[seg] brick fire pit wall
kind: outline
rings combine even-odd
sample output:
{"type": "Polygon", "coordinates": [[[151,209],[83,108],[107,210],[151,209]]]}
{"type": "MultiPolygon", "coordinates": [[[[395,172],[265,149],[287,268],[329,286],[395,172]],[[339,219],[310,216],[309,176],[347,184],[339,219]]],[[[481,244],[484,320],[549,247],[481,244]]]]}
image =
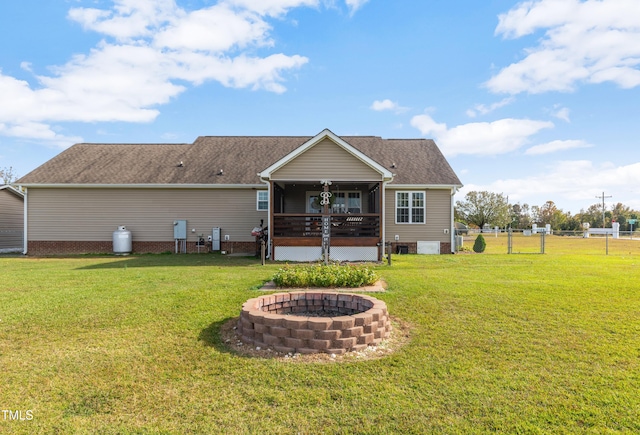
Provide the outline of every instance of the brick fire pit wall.
{"type": "Polygon", "coordinates": [[[237,330],[240,340],[246,344],[263,347],[271,347],[279,352],[308,354],[324,352],[338,355],[351,351],[362,350],[370,345],[376,345],[389,336],[391,329],[387,308],[384,302],[370,296],[326,291],[280,293],[263,296],[249,300],[243,304],[237,330]],[[323,312],[335,313],[335,317],[322,317],[323,312]]]}

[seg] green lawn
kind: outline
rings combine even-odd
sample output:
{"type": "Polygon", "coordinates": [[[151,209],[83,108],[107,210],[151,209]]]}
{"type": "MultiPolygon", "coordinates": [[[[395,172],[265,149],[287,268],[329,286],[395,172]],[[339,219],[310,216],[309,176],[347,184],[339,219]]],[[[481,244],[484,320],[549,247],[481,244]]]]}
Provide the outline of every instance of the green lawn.
{"type": "Polygon", "coordinates": [[[184,434],[353,433],[640,433],[640,255],[597,255],[574,248],[568,254],[508,255],[487,237],[487,253],[480,255],[394,256],[392,266],[380,265],[376,270],[388,283],[388,293],[373,295],[386,301],[391,314],[411,324],[411,339],[401,350],[381,359],[355,362],[303,363],[244,357],[231,352],[220,340],[220,325],[239,314],[240,308],[275,271],[279,265],[260,266],[256,260],[208,255],[151,255],[126,257],[0,258],[0,433],[114,433],[184,434]],[[13,419],[3,410],[22,411],[23,421],[13,419]]]}

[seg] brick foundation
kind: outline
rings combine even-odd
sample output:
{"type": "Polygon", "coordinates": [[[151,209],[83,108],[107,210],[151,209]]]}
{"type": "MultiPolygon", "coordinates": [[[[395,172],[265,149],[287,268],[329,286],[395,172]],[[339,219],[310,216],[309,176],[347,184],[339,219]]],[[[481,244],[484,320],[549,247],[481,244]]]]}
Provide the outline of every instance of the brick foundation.
{"type": "Polygon", "coordinates": [[[255,241],[249,242],[239,242],[221,241],[221,250],[224,251],[228,254],[241,253],[245,253],[250,255],[254,255],[258,252],[257,249],[257,245],[255,241]]]}
{"type": "MultiPolygon", "coordinates": [[[[59,255],[92,254],[113,254],[113,241],[28,241],[28,255],[36,256],[59,255]]],[[[132,245],[132,254],[175,252],[175,241],[157,242],[143,242],[133,240],[132,245]]],[[[240,253],[250,255],[254,255],[258,252],[256,242],[221,241],[221,250],[229,254],[240,253]]],[[[408,253],[417,254],[417,242],[392,242],[392,254],[396,254],[398,245],[408,246],[408,253]]],[[[448,254],[452,252],[450,243],[440,242],[440,254],[448,254]]],[[[188,241],[187,246],[187,253],[198,253],[198,248],[195,241],[188,241]]],[[[210,253],[210,244],[200,247],[199,253],[210,253]]]]}
{"type": "Polygon", "coordinates": [[[343,354],[349,351],[361,350],[371,345],[377,345],[390,335],[391,327],[386,304],[378,299],[368,296],[327,291],[278,293],[249,300],[243,304],[236,332],[242,342],[251,345],[274,348],[277,352],[306,354],[317,353],[343,354]],[[316,317],[303,314],[322,311],[336,312],[340,315],[332,317],[316,317]]]}
{"type": "MultiPolygon", "coordinates": [[[[408,246],[408,254],[417,254],[417,242],[391,242],[392,250],[392,255],[397,253],[397,246],[408,246]]],[[[440,254],[451,254],[452,252],[451,247],[451,243],[447,242],[440,242],[440,254]]]]}
{"type": "MultiPolygon", "coordinates": [[[[90,254],[113,254],[113,241],[29,241],[27,254],[34,256],[61,255],[90,254]]],[[[132,253],[140,254],[147,253],[156,253],[175,252],[175,241],[157,242],[143,242],[134,240],[132,243],[132,253]]],[[[256,246],[255,242],[221,242],[221,248],[228,253],[246,253],[252,256],[256,251],[256,246]]],[[[198,248],[195,241],[189,241],[186,245],[187,253],[198,253],[198,248]]],[[[208,244],[200,247],[199,253],[209,253],[212,245],[208,244]]]]}

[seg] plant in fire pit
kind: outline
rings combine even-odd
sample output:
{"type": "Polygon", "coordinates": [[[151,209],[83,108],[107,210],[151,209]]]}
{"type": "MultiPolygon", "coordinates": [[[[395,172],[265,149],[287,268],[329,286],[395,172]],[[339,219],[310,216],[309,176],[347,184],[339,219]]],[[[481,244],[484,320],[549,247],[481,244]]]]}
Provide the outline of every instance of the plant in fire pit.
{"type": "Polygon", "coordinates": [[[279,287],[358,287],[374,284],[378,279],[377,273],[368,267],[364,266],[343,265],[332,264],[328,265],[298,266],[286,266],[278,270],[273,278],[274,283],[279,287]]]}

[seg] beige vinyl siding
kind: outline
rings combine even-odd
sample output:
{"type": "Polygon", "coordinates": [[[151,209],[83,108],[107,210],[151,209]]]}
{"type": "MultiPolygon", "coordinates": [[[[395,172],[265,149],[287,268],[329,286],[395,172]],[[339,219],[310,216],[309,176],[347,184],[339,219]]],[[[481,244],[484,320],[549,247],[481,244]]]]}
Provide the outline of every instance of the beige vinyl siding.
{"type": "Polygon", "coordinates": [[[24,221],[23,216],[24,210],[23,199],[3,188],[0,192],[0,230],[13,231],[20,231],[23,229],[24,221]]]}
{"type": "Polygon", "coordinates": [[[329,139],[325,139],[300,155],[283,167],[273,172],[271,179],[276,180],[290,180],[309,181],[313,180],[350,181],[372,181],[381,180],[382,175],[359,159],[349,153],[329,139]]]}
{"type": "MultiPolygon", "coordinates": [[[[396,200],[396,190],[387,188],[385,195],[385,234],[387,241],[394,241],[395,235],[399,235],[399,242],[433,241],[450,242],[451,238],[450,234],[445,234],[443,230],[452,228],[451,217],[451,204],[452,198],[450,189],[415,189],[414,191],[421,191],[425,192],[426,202],[426,223],[422,224],[411,224],[407,223],[395,224],[396,200]]],[[[401,189],[401,191],[413,191],[408,189],[401,189]]]]}
{"type": "Polygon", "coordinates": [[[231,241],[252,241],[256,239],[250,235],[251,229],[260,224],[260,218],[267,222],[267,211],[256,211],[256,189],[91,189],[30,188],[28,192],[28,239],[32,241],[110,241],[117,226],[124,225],[130,230],[134,241],[173,241],[173,220],[187,220],[188,241],[197,241],[197,234],[210,235],[213,227],[221,227],[222,237],[229,235],[231,241]]]}
{"type": "Polygon", "coordinates": [[[0,190],[0,252],[19,252],[23,248],[24,206],[23,199],[6,188],[0,190]]]}

